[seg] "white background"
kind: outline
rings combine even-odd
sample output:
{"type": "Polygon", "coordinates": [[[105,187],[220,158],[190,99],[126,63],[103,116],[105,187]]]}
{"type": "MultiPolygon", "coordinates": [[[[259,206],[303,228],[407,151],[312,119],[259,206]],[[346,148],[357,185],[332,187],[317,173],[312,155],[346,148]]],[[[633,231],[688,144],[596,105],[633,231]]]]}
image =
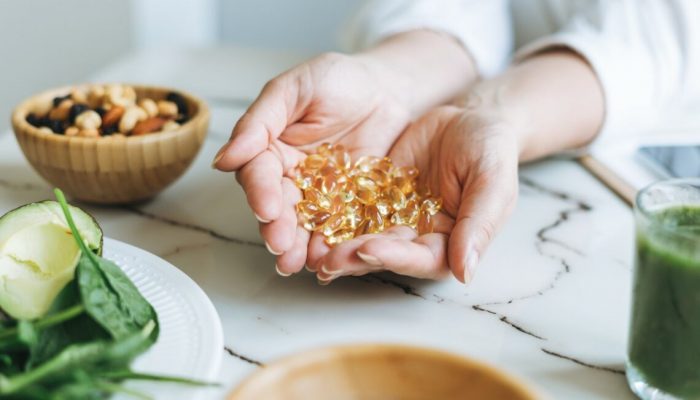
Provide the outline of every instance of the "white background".
{"type": "Polygon", "coordinates": [[[20,101],[38,91],[55,86],[79,81],[95,71],[124,55],[134,51],[145,51],[167,47],[207,47],[221,45],[232,45],[313,51],[331,50],[336,47],[338,30],[360,2],[352,0],[127,0],[0,0],[0,132],[7,129],[12,108],[20,101]]]}

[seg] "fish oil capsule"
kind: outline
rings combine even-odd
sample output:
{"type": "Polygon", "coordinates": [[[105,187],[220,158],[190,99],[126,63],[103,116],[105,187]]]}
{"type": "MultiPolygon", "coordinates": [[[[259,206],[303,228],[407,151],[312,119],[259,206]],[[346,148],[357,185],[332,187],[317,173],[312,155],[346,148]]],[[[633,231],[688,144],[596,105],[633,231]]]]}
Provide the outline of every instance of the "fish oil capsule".
{"type": "Polygon", "coordinates": [[[376,206],[377,205],[370,205],[365,208],[364,213],[365,219],[370,221],[371,226],[380,227],[383,229],[384,223],[384,219],[382,215],[376,206]]]}
{"type": "Polygon", "coordinates": [[[356,194],[357,201],[358,200],[363,204],[367,205],[375,203],[377,199],[377,194],[375,191],[363,188],[359,188],[356,194]]]}
{"type": "Polygon", "coordinates": [[[354,232],[355,237],[363,235],[369,233],[369,230],[370,220],[366,219],[362,219],[359,223],[354,232]]]}
{"type": "Polygon", "coordinates": [[[326,158],[318,154],[311,154],[304,159],[303,163],[303,167],[308,170],[318,170],[326,164],[327,160],[326,158]]]}
{"type": "Polygon", "coordinates": [[[316,231],[320,229],[324,224],[332,215],[328,212],[324,211],[320,211],[308,216],[302,214],[302,225],[306,230],[311,231],[316,231]]]}
{"type": "Polygon", "coordinates": [[[330,246],[336,245],[353,238],[354,236],[354,230],[347,228],[346,229],[342,229],[326,237],[324,241],[330,246]]]}
{"type": "Polygon", "coordinates": [[[400,210],[406,207],[407,203],[406,197],[402,191],[398,188],[394,186],[390,187],[388,192],[388,196],[391,201],[392,207],[396,210],[400,210]]]}
{"type": "Polygon", "coordinates": [[[421,208],[425,210],[432,216],[438,213],[442,207],[442,199],[434,197],[429,197],[424,199],[422,203],[421,208]]]}
{"type": "Polygon", "coordinates": [[[332,149],[332,145],[330,143],[326,142],[318,146],[316,150],[317,153],[323,156],[326,156],[330,154],[332,149]]]}
{"type": "Polygon", "coordinates": [[[332,197],[330,211],[331,213],[336,214],[344,211],[345,207],[345,203],[340,195],[339,195],[332,197]]]}
{"type": "Polygon", "coordinates": [[[337,176],[334,174],[330,174],[325,176],[321,177],[321,181],[320,190],[325,194],[332,194],[336,192],[338,186],[337,181],[337,176]]]}
{"type": "Polygon", "coordinates": [[[418,217],[417,226],[418,233],[421,235],[431,233],[433,233],[434,229],[433,218],[431,214],[424,209],[421,209],[418,217]]]}
{"type": "Polygon", "coordinates": [[[394,225],[403,225],[412,226],[417,222],[418,212],[416,209],[405,208],[395,212],[391,217],[391,223],[394,225]]]}
{"type": "Polygon", "coordinates": [[[314,178],[312,175],[304,172],[299,172],[295,177],[295,183],[297,187],[303,190],[304,190],[312,186],[314,178]]]}
{"type": "Polygon", "coordinates": [[[331,205],[331,201],[329,197],[322,193],[318,190],[312,187],[304,191],[304,195],[305,199],[310,201],[325,209],[330,209],[331,205]]]}
{"type": "Polygon", "coordinates": [[[395,186],[405,194],[408,194],[412,192],[414,188],[413,181],[412,179],[402,176],[397,176],[392,179],[392,185],[395,186]]]}
{"type": "Polygon", "coordinates": [[[308,200],[303,200],[298,203],[296,207],[298,212],[305,215],[306,216],[310,216],[320,211],[320,209],[318,205],[308,200]]]}
{"type": "Polygon", "coordinates": [[[329,217],[325,222],[321,230],[324,236],[330,236],[343,227],[345,223],[345,216],[342,214],[334,214],[329,217]]]}
{"type": "Polygon", "coordinates": [[[354,180],[354,182],[358,189],[364,189],[374,191],[378,190],[377,189],[377,184],[371,179],[364,176],[357,176],[354,180]]]}
{"type": "Polygon", "coordinates": [[[354,169],[355,169],[362,173],[369,173],[380,159],[374,156],[362,156],[356,161],[354,165],[354,169]]]}
{"type": "Polygon", "coordinates": [[[392,163],[390,158],[386,157],[384,157],[376,162],[375,168],[376,168],[386,173],[391,173],[394,168],[393,163],[392,163]]]}
{"type": "Polygon", "coordinates": [[[339,151],[336,150],[333,156],[334,162],[336,167],[344,171],[350,169],[352,164],[351,158],[348,152],[343,150],[339,151]]]}
{"type": "Polygon", "coordinates": [[[363,220],[358,210],[351,208],[345,208],[344,212],[345,214],[345,218],[346,226],[353,229],[354,231],[357,227],[363,220]]]}
{"type": "Polygon", "coordinates": [[[386,199],[384,198],[380,198],[375,204],[375,205],[382,216],[386,216],[390,214],[392,210],[390,202],[386,199]]]}
{"type": "Polygon", "coordinates": [[[390,175],[386,172],[377,168],[373,168],[367,175],[367,177],[374,181],[377,184],[382,187],[387,186],[391,180],[390,175]]]}

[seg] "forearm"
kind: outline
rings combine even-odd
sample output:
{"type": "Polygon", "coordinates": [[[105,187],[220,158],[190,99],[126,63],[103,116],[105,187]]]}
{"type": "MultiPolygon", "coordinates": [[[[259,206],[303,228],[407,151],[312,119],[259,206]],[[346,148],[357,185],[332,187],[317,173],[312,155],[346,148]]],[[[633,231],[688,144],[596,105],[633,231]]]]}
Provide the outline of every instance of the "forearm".
{"type": "Polygon", "coordinates": [[[599,131],[604,118],[604,99],[601,87],[593,71],[586,61],[571,51],[559,50],[537,55],[513,66],[502,75],[496,78],[477,85],[468,100],[467,108],[484,108],[496,114],[510,125],[518,143],[521,161],[529,161],[564,150],[580,147],[591,141],[599,131]]]}
{"type": "Polygon", "coordinates": [[[381,73],[388,88],[400,101],[404,102],[408,110],[415,115],[420,115],[432,107],[452,101],[479,77],[475,65],[467,50],[454,38],[449,35],[427,30],[417,30],[395,35],[383,41],[374,47],[357,54],[359,58],[367,61],[368,65],[375,66],[381,73]]]}

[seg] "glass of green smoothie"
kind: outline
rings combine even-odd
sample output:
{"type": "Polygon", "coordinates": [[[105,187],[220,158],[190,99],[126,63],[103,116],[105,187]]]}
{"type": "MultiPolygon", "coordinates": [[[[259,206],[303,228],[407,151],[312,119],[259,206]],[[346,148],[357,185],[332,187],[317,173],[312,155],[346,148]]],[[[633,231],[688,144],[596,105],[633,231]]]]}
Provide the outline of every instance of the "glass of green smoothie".
{"type": "Polygon", "coordinates": [[[628,346],[627,377],[631,389],[641,399],[700,399],[700,178],[670,180],[658,182],[642,190],[637,197],[635,207],[636,233],[636,252],[633,281],[632,306],[628,346]]]}

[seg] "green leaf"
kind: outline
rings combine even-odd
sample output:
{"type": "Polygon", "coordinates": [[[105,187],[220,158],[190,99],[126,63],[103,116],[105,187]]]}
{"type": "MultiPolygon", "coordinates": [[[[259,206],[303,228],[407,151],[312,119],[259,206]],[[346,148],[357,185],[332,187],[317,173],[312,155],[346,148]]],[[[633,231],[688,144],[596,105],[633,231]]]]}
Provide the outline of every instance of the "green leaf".
{"type": "Polygon", "coordinates": [[[38,338],[39,334],[36,328],[32,322],[24,320],[20,320],[17,327],[18,329],[18,337],[19,341],[25,344],[30,348],[36,345],[38,338]]]}
{"type": "Polygon", "coordinates": [[[77,268],[77,280],[83,303],[89,315],[116,339],[121,339],[142,329],[148,321],[156,321],[156,327],[151,338],[153,344],[158,337],[157,318],[156,312],[131,281],[117,265],[108,260],[101,258],[88,249],[79,234],[76,228],[65,198],[60,190],[56,189],[55,193],[64,213],[69,226],[76,241],[81,248],[82,252],[77,268]]]}

